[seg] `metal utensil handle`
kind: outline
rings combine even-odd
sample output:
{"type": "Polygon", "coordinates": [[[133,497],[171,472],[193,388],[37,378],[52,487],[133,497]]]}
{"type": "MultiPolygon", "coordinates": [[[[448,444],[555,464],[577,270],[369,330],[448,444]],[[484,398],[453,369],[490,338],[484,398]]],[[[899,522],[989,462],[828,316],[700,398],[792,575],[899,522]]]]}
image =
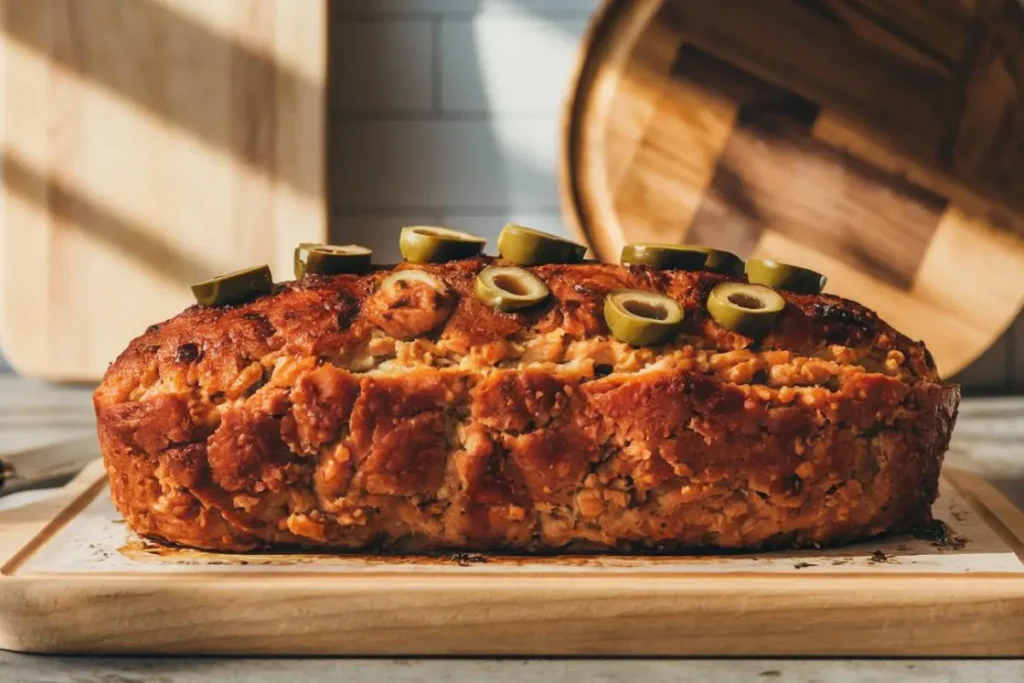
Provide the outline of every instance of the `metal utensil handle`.
{"type": "Polygon", "coordinates": [[[0,497],[18,491],[55,486],[65,483],[78,474],[89,461],[100,454],[95,436],[89,436],[9,454],[0,457],[0,497]]]}
{"type": "Polygon", "coordinates": [[[12,466],[0,459],[0,491],[3,491],[7,482],[14,479],[17,475],[17,474],[12,466]]]}

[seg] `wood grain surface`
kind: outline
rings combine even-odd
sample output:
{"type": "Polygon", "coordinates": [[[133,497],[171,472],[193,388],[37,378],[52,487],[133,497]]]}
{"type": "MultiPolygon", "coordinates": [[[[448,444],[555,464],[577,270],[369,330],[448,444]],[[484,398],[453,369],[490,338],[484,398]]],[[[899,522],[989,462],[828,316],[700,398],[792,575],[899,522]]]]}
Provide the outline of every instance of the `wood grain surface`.
{"type": "Polygon", "coordinates": [[[3,223],[0,232],[0,333],[8,360],[23,374],[61,380],[96,380],[126,344],[149,324],[173,315],[191,302],[190,283],[255,263],[270,263],[279,279],[291,278],[291,250],[297,241],[321,240],[326,234],[323,168],[326,48],[325,3],[275,0],[96,0],[84,3],[73,0],[1,0],[0,9],[3,91],[3,223]]]}
{"type": "Polygon", "coordinates": [[[1014,320],[1024,301],[1024,44],[1024,11],[1013,0],[872,2],[864,0],[758,1],[609,0],[594,20],[582,53],[573,96],[566,106],[562,168],[564,214],[603,260],[616,260],[624,243],[646,241],[701,243],[812,267],[829,275],[828,291],[863,302],[900,330],[927,343],[944,375],[952,375],[983,353],[1014,320]]]}
{"type": "MultiPolygon", "coordinates": [[[[879,572],[801,574],[795,570],[783,573],[619,572],[613,574],[586,568],[561,573],[524,571],[511,565],[503,572],[433,570],[430,562],[406,571],[381,570],[355,573],[303,571],[302,563],[276,573],[255,573],[252,565],[226,571],[67,573],[20,569],[97,495],[105,495],[106,483],[97,462],[58,496],[3,513],[0,537],[0,647],[24,651],[159,654],[706,655],[1018,655],[1024,653],[1024,576],[1018,573],[934,574],[879,572]]],[[[987,484],[965,473],[947,471],[946,475],[1020,555],[1024,516],[987,484]]]]}

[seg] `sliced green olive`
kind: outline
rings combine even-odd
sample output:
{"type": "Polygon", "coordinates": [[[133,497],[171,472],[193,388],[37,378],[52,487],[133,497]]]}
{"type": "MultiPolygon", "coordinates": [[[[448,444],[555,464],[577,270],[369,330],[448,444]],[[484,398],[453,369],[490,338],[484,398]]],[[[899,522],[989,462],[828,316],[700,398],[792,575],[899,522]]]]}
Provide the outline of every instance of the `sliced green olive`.
{"type": "Polygon", "coordinates": [[[413,263],[438,263],[472,257],[480,254],[487,240],[471,234],[442,227],[424,226],[412,226],[403,228],[400,235],[400,251],[406,260],[413,263]]]}
{"type": "Polygon", "coordinates": [[[707,308],[712,317],[726,329],[751,337],[760,337],[768,332],[785,306],[785,300],[775,291],[762,285],[731,282],[719,283],[712,290],[707,301],[707,308]]]}
{"type": "Polygon", "coordinates": [[[623,248],[619,262],[624,265],[645,265],[659,270],[676,269],[699,271],[704,268],[709,256],[708,248],[685,245],[651,244],[630,244],[623,248]]]}
{"type": "Polygon", "coordinates": [[[476,278],[474,287],[477,297],[486,303],[501,311],[512,311],[535,305],[543,301],[549,296],[550,292],[545,283],[529,271],[513,266],[492,266],[483,269],[476,278]]]}
{"type": "Polygon", "coordinates": [[[703,269],[712,272],[731,275],[742,275],[744,268],[743,260],[736,255],[727,251],[704,247],[702,248],[707,250],[708,258],[703,269]]]}
{"type": "Polygon", "coordinates": [[[746,272],[749,282],[789,291],[806,294],[820,294],[827,280],[824,275],[812,270],[768,259],[749,259],[746,264],[746,272]]]}
{"type": "Polygon", "coordinates": [[[270,293],[273,286],[272,274],[268,265],[262,265],[241,270],[192,285],[191,289],[198,303],[205,306],[215,306],[239,303],[270,293]]]}
{"type": "Polygon", "coordinates": [[[617,339],[634,346],[647,346],[661,343],[672,337],[681,326],[684,315],[683,309],[674,299],[658,294],[636,290],[618,290],[608,295],[605,300],[604,311],[605,320],[613,336],[617,339]]]}
{"type": "Polygon", "coordinates": [[[306,274],[318,274],[363,273],[369,268],[372,256],[371,250],[358,245],[333,245],[302,243],[294,250],[294,269],[295,277],[300,279],[306,274]]]}
{"type": "Polygon", "coordinates": [[[446,294],[448,290],[447,286],[437,277],[424,271],[416,269],[404,269],[393,272],[382,280],[379,288],[386,291],[390,294],[397,294],[402,288],[418,284],[426,284],[441,294],[446,294]]]}
{"type": "Polygon", "coordinates": [[[510,223],[503,228],[498,239],[498,248],[501,258],[521,266],[528,266],[555,263],[576,263],[582,260],[586,251],[586,247],[555,235],[519,225],[510,223]]]}

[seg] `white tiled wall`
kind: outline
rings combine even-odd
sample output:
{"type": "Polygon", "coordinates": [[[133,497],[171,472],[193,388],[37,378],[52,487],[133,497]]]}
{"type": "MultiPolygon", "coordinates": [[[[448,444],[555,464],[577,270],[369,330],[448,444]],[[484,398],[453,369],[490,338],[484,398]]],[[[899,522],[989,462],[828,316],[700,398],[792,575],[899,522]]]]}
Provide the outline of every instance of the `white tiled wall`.
{"type": "Polygon", "coordinates": [[[547,15],[523,11],[516,13],[492,12],[440,22],[440,58],[441,110],[452,113],[489,113],[506,117],[538,116],[547,119],[558,116],[570,72],[574,65],[579,39],[586,27],[586,12],[577,17],[547,15]]]}
{"type": "Polygon", "coordinates": [[[343,116],[363,114],[370,118],[376,113],[429,113],[434,109],[433,72],[435,29],[433,22],[426,19],[363,19],[349,17],[332,27],[329,67],[335,90],[345,98],[332,102],[332,113],[343,116]]]}
{"type": "Polygon", "coordinates": [[[440,223],[480,233],[493,241],[506,221],[515,220],[568,235],[560,217],[557,188],[557,154],[561,109],[588,18],[599,5],[599,0],[332,0],[331,185],[334,238],[371,245],[380,260],[397,260],[397,231],[403,224],[440,223]]]}

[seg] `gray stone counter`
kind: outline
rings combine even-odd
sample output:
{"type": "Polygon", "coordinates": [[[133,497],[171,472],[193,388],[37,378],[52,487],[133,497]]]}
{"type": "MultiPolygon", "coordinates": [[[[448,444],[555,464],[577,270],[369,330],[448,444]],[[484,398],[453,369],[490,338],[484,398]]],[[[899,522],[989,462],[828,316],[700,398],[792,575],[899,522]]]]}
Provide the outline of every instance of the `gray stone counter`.
{"type": "Polygon", "coordinates": [[[275,681],[310,683],[317,681],[413,683],[423,681],[478,681],[482,683],[561,683],[565,682],[648,683],[715,683],[719,682],[796,683],[892,683],[900,681],[927,683],[1006,683],[1024,680],[1024,661],[955,660],[951,661],[733,660],[501,660],[231,659],[162,659],[60,658],[0,653],[0,679],[6,683],[198,683],[202,681],[261,683],[275,681]]]}

